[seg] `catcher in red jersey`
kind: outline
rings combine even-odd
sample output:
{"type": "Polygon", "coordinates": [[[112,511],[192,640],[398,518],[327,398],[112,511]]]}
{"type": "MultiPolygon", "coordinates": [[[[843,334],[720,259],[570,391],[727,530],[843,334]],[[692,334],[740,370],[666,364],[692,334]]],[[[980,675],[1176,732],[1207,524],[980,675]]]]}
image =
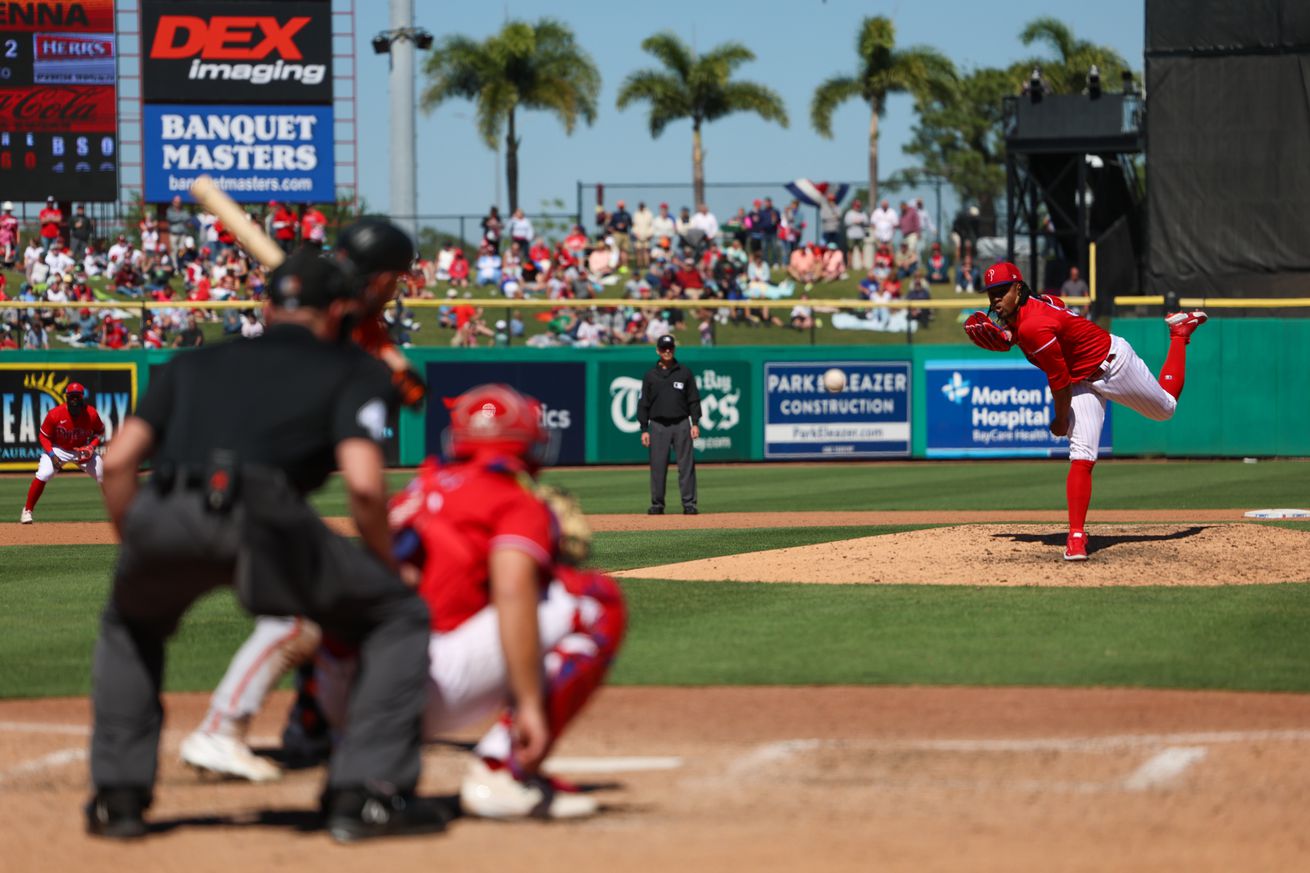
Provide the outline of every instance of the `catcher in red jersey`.
{"type": "Polygon", "coordinates": [[[42,450],[37,471],[29,489],[25,505],[20,515],[20,523],[33,524],[33,511],[48,481],[62,470],[65,463],[73,462],[101,483],[103,474],[102,460],[97,451],[104,438],[105,426],[96,409],[85,402],[85,389],[80,383],[72,382],[65,388],[65,402],[52,408],[43,421],[38,435],[42,450]]]}
{"type": "MultiPolygon", "coordinates": [[[[538,772],[561,733],[600,687],[625,633],[626,615],[621,590],[611,577],[572,566],[585,557],[589,534],[577,506],[558,493],[543,494],[533,480],[546,452],[549,434],[540,422],[540,404],[504,385],[482,385],[453,400],[447,441],[450,463],[427,462],[406,489],[393,498],[388,516],[396,539],[395,556],[410,572],[432,615],[429,690],[422,734],[429,740],[481,723],[499,711],[503,714],[478,743],[461,787],[461,804],[466,814],[498,819],[583,817],[597,812],[596,800],[538,772]]],[[[336,651],[329,641],[317,660],[320,703],[330,722],[339,727],[357,664],[351,653],[336,651]]]]}
{"type": "Polygon", "coordinates": [[[1170,335],[1170,348],[1157,378],[1124,339],[1110,334],[1090,321],[1069,311],[1058,297],[1033,294],[1015,265],[1000,261],[987,269],[982,283],[991,303],[988,313],[974,312],[963,325],[971,341],[987,350],[1006,351],[1015,345],[1047,375],[1054,405],[1050,431],[1054,436],[1068,436],[1070,465],[1066,486],[1069,526],[1064,558],[1072,562],[1087,559],[1087,536],[1084,528],[1091,495],[1093,468],[1096,462],[1107,400],[1117,402],[1155,421],[1171,419],[1184,386],[1187,345],[1194,330],[1208,318],[1201,310],[1171,314],[1165,319],[1170,335]]]}

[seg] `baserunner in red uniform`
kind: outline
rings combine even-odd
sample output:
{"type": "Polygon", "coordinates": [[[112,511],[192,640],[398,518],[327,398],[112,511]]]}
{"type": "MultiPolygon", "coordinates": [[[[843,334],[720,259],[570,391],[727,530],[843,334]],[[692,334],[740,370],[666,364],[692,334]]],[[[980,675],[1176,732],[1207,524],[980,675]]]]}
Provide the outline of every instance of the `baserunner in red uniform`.
{"type": "Polygon", "coordinates": [[[103,474],[102,460],[97,450],[104,438],[105,426],[96,409],[85,402],[85,389],[80,383],[72,382],[65,389],[65,403],[53,407],[43,420],[38,436],[42,449],[37,471],[29,488],[25,505],[20,515],[20,524],[33,524],[33,511],[48,481],[62,470],[65,463],[73,462],[101,483],[103,474]]]}
{"type": "Polygon", "coordinates": [[[1126,341],[1103,330],[1098,325],[1069,311],[1058,297],[1033,294],[1015,265],[1001,261],[985,271],[983,284],[991,302],[989,313],[976,312],[965,321],[966,335],[981,348],[1005,352],[1015,345],[1047,375],[1053,399],[1052,435],[1070,437],[1070,466],[1066,487],[1069,529],[1064,558],[1071,561],[1087,559],[1086,519],[1107,401],[1115,401],[1157,422],[1171,419],[1184,386],[1186,347],[1195,328],[1207,320],[1207,314],[1199,310],[1168,315],[1165,320],[1171,336],[1169,352],[1157,379],[1126,341]]]}

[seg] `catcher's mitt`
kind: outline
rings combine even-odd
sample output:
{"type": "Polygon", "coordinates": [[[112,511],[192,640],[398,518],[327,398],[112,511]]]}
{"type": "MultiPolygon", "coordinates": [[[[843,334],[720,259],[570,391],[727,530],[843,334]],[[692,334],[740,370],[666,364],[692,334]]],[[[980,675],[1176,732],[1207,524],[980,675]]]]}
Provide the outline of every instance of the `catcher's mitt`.
{"type": "Polygon", "coordinates": [[[592,538],[592,532],[578,501],[571,493],[558,487],[537,483],[534,489],[537,496],[546,503],[557,521],[559,529],[559,561],[575,567],[583,564],[590,555],[592,538]]]}
{"type": "Polygon", "coordinates": [[[1014,345],[1011,332],[1003,329],[990,320],[987,314],[977,310],[964,322],[964,329],[969,339],[979,347],[991,351],[1006,352],[1014,345]]]}

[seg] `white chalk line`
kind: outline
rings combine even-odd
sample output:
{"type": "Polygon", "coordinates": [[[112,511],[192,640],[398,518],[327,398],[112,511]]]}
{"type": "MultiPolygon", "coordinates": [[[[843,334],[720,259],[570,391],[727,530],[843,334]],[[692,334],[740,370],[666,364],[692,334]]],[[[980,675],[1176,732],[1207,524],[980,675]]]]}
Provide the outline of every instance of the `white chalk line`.
{"type": "Polygon", "coordinates": [[[85,747],[77,747],[57,751],[18,765],[0,773],[0,783],[18,777],[35,774],[69,764],[85,761],[89,755],[85,747]]]}
{"type": "Polygon", "coordinates": [[[1207,755],[1207,749],[1203,747],[1170,747],[1150,758],[1124,780],[1123,788],[1130,791],[1144,791],[1154,788],[1163,787],[1175,781],[1189,768],[1207,755]]]}
{"type": "Polygon", "coordinates": [[[574,774],[608,774],[612,773],[662,771],[677,769],[683,767],[683,759],[675,756],[650,756],[646,757],[566,757],[548,759],[545,764],[545,769],[549,772],[564,772],[574,774]]]}

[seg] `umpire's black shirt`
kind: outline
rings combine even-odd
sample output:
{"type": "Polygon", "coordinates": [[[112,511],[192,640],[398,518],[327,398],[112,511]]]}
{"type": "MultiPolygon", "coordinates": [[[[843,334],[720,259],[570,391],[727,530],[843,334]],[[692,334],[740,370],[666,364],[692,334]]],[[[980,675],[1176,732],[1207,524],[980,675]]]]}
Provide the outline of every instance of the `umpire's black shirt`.
{"type": "Polygon", "coordinates": [[[701,416],[701,404],[695,378],[690,369],[678,362],[675,358],[667,368],[657,363],[644,376],[637,413],[641,431],[647,431],[651,420],[664,424],[670,424],[690,418],[693,423],[698,422],[701,416]]]}
{"type": "Polygon", "coordinates": [[[352,343],[328,344],[300,325],[272,325],[261,338],[227,342],[177,356],[152,375],[150,386],[135,413],[152,427],[155,437],[154,463],[195,471],[203,470],[213,449],[234,450],[239,463],[279,468],[302,495],[318,488],[336,467],[335,446],[350,437],[381,441],[395,399],[387,367],[352,343]]]}

